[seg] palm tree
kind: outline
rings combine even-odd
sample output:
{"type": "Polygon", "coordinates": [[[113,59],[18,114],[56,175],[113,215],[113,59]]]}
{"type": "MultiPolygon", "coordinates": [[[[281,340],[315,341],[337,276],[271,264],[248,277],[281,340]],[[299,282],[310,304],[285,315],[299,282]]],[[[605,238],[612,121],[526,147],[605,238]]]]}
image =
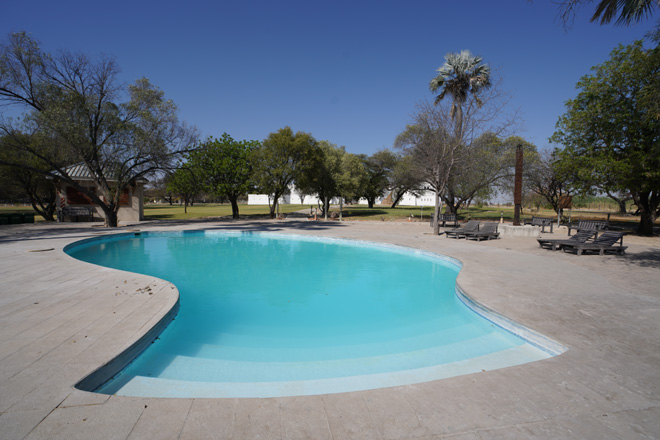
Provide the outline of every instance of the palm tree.
{"type": "MultiPolygon", "coordinates": [[[[591,22],[600,21],[601,25],[607,24],[616,18],[616,24],[628,26],[641,21],[654,13],[656,9],[660,8],[660,0],[598,0],[596,10],[590,20],[591,22]]],[[[571,22],[578,8],[584,4],[593,2],[595,0],[563,0],[560,5],[561,11],[560,15],[565,24],[571,22]]]]}
{"type": "Polygon", "coordinates": [[[453,99],[450,113],[451,117],[455,124],[456,136],[459,140],[463,136],[463,105],[471,93],[479,107],[483,104],[477,95],[479,91],[490,86],[490,69],[488,65],[482,63],[483,57],[473,56],[468,50],[464,50],[459,53],[449,53],[445,55],[445,64],[436,70],[440,74],[431,80],[429,85],[430,89],[434,93],[440,89],[440,93],[435,100],[436,105],[449,94],[453,99]]]}

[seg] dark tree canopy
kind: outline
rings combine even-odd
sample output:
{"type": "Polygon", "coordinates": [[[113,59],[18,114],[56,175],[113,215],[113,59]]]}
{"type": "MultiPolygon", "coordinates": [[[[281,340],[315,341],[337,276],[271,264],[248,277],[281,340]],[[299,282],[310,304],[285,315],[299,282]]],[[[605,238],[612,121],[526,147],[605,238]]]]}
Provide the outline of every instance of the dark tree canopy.
{"type": "Polygon", "coordinates": [[[184,206],[184,213],[187,213],[187,206],[193,204],[196,197],[201,191],[200,177],[199,177],[196,169],[188,163],[185,163],[168,176],[166,187],[168,193],[177,195],[183,200],[184,206]]]}
{"type": "Polygon", "coordinates": [[[660,72],[660,46],[645,50],[641,41],[627,46],[619,46],[612,52],[610,60],[592,68],[592,74],[584,76],[578,83],[579,95],[566,103],[567,111],[557,122],[557,130],[550,140],[565,146],[559,157],[565,164],[565,168],[572,169],[582,186],[598,185],[603,189],[630,193],[641,214],[639,230],[642,234],[652,234],[660,199],[660,119],[657,111],[658,79],[660,72]]]}
{"type": "Polygon", "coordinates": [[[546,151],[539,154],[532,154],[530,158],[529,152],[525,152],[525,161],[524,172],[525,186],[532,192],[540,196],[548,202],[556,213],[561,217],[563,211],[561,202],[563,197],[571,195],[575,193],[576,187],[574,176],[562,169],[558,164],[558,151],[546,151]]]}
{"type": "Polygon", "coordinates": [[[271,134],[265,139],[260,147],[255,149],[250,158],[254,171],[254,182],[259,191],[269,195],[273,201],[270,207],[271,218],[275,218],[276,207],[279,199],[290,191],[291,185],[317,164],[320,159],[318,147],[318,143],[311,134],[300,132],[294,133],[290,127],[285,127],[271,134]]]}
{"type": "MultiPolygon", "coordinates": [[[[47,221],[54,221],[54,217],[57,206],[56,190],[52,181],[47,179],[43,172],[49,171],[48,165],[38,158],[20,151],[15,150],[4,144],[13,141],[5,136],[0,138],[0,161],[22,164],[22,167],[0,165],[0,185],[4,191],[8,190],[13,191],[14,195],[27,199],[35,211],[47,221]]],[[[23,135],[21,141],[26,143],[37,142],[37,140],[23,135]]]]}
{"type": "Polygon", "coordinates": [[[204,190],[215,196],[223,197],[229,200],[232,206],[232,218],[239,218],[238,200],[242,196],[246,195],[252,187],[252,166],[250,160],[253,150],[260,145],[258,141],[237,141],[225,132],[220,139],[209,138],[199,149],[190,155],[189,163],[197,176],[204,190]]]}
{"type": "Polygon", "coordinates": [[[407,192],[418,195],[424,187],[424,181],[417,171],[415,166],[413,157],[410,155],[399,155],[397,161],[392,169],[390,186],[391,192],[391,203],[390,208],[395,208],[407,192]]]}
{"type": "Polygon", "coordinates": [[[391,188],[392,175],[395,167],[400,158],[398,155],[388,150],[381,150],[369,156],[361,156],[366,173],[367,178],[363,187],[360,195],[366,199],[368,204],[369,208],[373,208],[376,199],[383,196],[387,190],[391,188]]]}
{"type": "Polygon", "coordinates": [[[13,33],[0,46],[0,104],[24,111],[18,119],[0,117],[0,134],[9,138],[5,148],[37,159],[48,168],[45,172],[26,163],[2,159],[2,164],[28,169],[58,178],[68,183],[84,194],[104,211],[107,226],[116,226],[120,196],[129,185],[157,170],[169,167],[174,156],[193,146],[196,133],[178,122],[175,103],[164,98],[164,93],[144,78],[127,87],[122,86],[118,79],[119,68],[113,58],[103,57],[95,60],[85,55],[63,51],[53,55],[43,52],[36,41],[25,33],[13,33]],[[82,164],[87,168],[98,188],[98,192],[81,185],[68,174],[67,167],[82,164]]]}

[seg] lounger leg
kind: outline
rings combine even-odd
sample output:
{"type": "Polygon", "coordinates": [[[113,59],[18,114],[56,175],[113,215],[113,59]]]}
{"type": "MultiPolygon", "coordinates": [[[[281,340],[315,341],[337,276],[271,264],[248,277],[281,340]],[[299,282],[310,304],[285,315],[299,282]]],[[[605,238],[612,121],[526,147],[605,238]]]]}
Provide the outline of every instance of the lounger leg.
{"type": "Polygon", "coordinates": [[[577,255],[580,256],[582,255],[582,249],[577,249],[577,255]]]}

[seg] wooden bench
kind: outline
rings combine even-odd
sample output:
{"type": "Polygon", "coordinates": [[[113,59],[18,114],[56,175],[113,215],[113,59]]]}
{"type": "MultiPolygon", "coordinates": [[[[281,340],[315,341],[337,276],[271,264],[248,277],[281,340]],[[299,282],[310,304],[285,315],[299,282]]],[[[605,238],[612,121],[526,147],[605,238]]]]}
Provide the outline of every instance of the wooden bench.
{"type": "Polygon", "coordinates": [[[553,231],[553,218],[547,217],[541,217],[533,216],[531,220],[525,222],[524,224],[527,225],[537,226],[541,227],[541,232],[545,232],[545,227],[548,226],[550,227],[550,233],[554,232],[553,231]]]}
{"type": "Polygon", "coordinates": [[[76,222],[79,222],[81,217],[85,217],[89,220],[86,221],[93,221],[94,208],[78,207],[65,207],[61,209],[58,209],[58,221],[63,222],[65,217],[74,218],[76,222]]]}
{"type": "MultiPolygon", "coordinates": [[[[447,225],[451,225],[454,227],[458,227],[458,219],[456,214],[439,214],[438,220],[441,226],[443,227],[447,227],[447,225]]],[[[433,226],[434,216],[432,213],[430,220],[430,225],[433,226]]]]}
{"type": "Polygon", "coordinates": [[[596,231],[597,234],[602,231],[607,229],[609,225],[607,221],[587,220],[579,220],[577,225],[572,225],[574,224],[569,223],[568,228],[568,235],[570,236],[572,230],[579,231],[585,230],[596,231]]]}

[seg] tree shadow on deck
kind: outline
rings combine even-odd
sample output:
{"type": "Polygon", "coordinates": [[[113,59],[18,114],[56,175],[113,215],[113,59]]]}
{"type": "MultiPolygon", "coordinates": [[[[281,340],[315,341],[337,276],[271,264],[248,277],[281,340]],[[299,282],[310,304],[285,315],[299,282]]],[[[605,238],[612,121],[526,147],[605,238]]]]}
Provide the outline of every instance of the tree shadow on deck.
{"type": "Polygon", "coordinates": [[[642,252],[631,253],[627,253],[625,260],[627,264],[634,265],[639,267],[643,267],[654,268],[660,269],[660,249],[654,249],[652,248],[642,252]]]}

